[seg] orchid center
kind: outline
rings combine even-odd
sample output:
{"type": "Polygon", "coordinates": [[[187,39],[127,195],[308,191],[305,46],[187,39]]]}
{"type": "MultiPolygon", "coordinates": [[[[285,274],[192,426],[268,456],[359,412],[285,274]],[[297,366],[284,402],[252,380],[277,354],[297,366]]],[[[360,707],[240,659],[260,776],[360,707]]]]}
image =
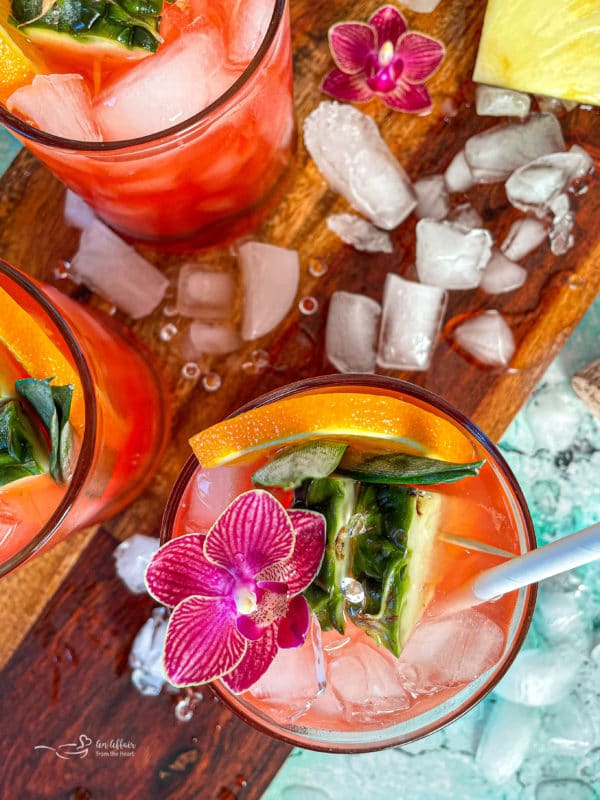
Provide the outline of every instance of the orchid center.
{"type": "Polygon", "coordinates": [[[257,596],[251,587],[246,584],[239,584],[235,587],[233,595],[237,611],[239,615],[250,615],[257,609],[257,596]]]}
{"type": "Polygon", "coordinates": [[[390,64],[394,57],[395,50],[394,46],[391,41],[386,40],[379,50],[378,57],[379,62],[380,66],[384,67],[390,64]]]}

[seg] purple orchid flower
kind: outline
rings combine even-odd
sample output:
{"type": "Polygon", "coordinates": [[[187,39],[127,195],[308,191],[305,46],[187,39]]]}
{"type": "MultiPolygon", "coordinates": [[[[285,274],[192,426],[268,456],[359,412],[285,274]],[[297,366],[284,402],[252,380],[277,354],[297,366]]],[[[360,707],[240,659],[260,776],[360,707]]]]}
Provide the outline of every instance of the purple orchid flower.
{"type": "Polygon", "coordinates": [[[444,46],[438,41],[428,36],[407,30],[407,24],[402,14],[394,6],[386,5],[374,13],[367,24],[359,22],[344,22],[333,25],[329,31],[330,47],[336,66],[325,78],[322,85],[323,91],[339,100],[359,103],[368,101],[375,95],[379,95],[384,103],[392,109],[415,113],[423,113],[431,109],[432,101],[424,82],[436,71],[444,56],[444,46]]]}
{"type": "Polygon", "coordinates": [[[219,678],[236,694],[247,690],[267,671],[279,648],[298,647],[304,643],[309,625],[310,609],[302,593],[315,578],[323,557],[325,545],[325,519],[319,513],[302,510],[286,510],[271,494],[263,490],[253,490],[238,496],[220,516],[207,534],[188,534],[172,540],[158,550],[146,570],[146,584],[149,594],[162,604],[174,608],[167,627],[164,651],[164,667],[170,682],[176,686],[203,684],[219,678]]]}

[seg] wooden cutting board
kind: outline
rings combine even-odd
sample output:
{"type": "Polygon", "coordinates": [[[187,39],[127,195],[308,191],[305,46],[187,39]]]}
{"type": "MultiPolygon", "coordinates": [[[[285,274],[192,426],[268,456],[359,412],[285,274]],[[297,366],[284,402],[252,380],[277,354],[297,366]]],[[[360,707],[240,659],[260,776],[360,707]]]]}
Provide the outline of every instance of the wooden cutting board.
{"type": "MultiPolygon", "coordinates": [[[[188,454],[187,438],[264,391],[302,378],[331,372],[322,347],[329,298],[335,289],[363,292],[380,301],[386,272],[392,271],[414,278],[415,219],[410,218],[393,234],[394,254],[365,255],[345,246],[325,226],[327,215],[349,210],[345,201],[329,190],[302,146],[302,137],[288,191],[274,215],[260,228],[258,238],[300,251],[302,270],[299,298],[313,296],[320,304],[315,315],[302,315],[295,305],[276,331],[229,356],[201,364],[222,376],[222,387],[212,394],[181,375],[180,335],[167,344],[159,338],[160,329],[170,321],[183,330],[185,319],[166,317],[161,310],[132,326],[158,357],[175,404],[172,443],[151,487],[126,511],[97,531],[82,532],[1,582],[0,601],[4,610],[0,662],[4,666],[0,682],[0,751],[11,772],[2,783],[2,798],[203,798],[224,800],[258,798],[287,754],[289,748],[267,740],[206,699],[196,720],[186,726],[174,720],[172,698],[141,698],[130,685],[126,660],[131,641],[152,607],[147,599],[130,597],[115,579],[110,552],[118,540],[136,532],[156,533],[168,491],[188,454]],[[135,740],[135,756],[106,761],[90,753],[86,758],[61,760],[51,751],[33,750],[37,746],[76,742],[81,734],[100,740],[123,738],[135,740]],[[267,350],[270,365],[260,371],[248,369],[253,349],[267,350]],[[318,279],[308,271],[313,258],[328,268],[318,279]]],[[[474,419],[494,439],[498,439],[596,295],[600,286],[600,241],[597,230],[600,208],[600,180],[593,178],[586,194],[577,198],[576,244],[566,255],[555,258],[545,244],[524,261],[530,277],[520,290],[491,298],[480,291],[452,292],[446,321],[487,308],[500,309],[511,325],[518,345],[510,371],[477,368],[452,348],[446,328],[427,373],[393,373],[441,394],[474,419]]],[[[363,108],[378,121],[382,134],[412,179],[443,171],[467,137],[498,122],[474,115],[474,88],[470,80],[485,4],[444,0],[432,15],[406,12],[410,27],[440,38],[447,46],[446,60],[429,83],[435,111],[424,118],[390,112],[376,100],[363,108]]],[[[54,279],[55,266],[71,257],[77,247],[78,233],[64,225],[62,213],[63,188],[31,155],[22,152],[0,182],[0,256],[29,272],[72,292],[72,284],[54,279]]],[[[318,84],[332,64],[327,45],[327,30],[332,23],[345,19],[366,20],[379,4],[338,0],[292,0],[296,105],[299,125],[322,98],[318,84]]],[[[455,201],[471,200],[498,242],[519,215],[508,205],[502,184],[476,189],[455,201]]],[[[600,155],[599,112],[578,109],[561,118],[566,138],[600,155]]],[[[206,254],[176,257],[143,251],[172,277],[182,261],[207,259],[206,254]]],[[[81,302],[99,302],[79,289],[81,302]]]]}

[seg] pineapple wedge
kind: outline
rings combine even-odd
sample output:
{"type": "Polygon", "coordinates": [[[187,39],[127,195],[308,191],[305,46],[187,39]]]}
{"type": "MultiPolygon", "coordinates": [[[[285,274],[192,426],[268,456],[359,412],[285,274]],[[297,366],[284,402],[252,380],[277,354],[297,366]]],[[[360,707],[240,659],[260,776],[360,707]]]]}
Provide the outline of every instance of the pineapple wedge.
{"type": "Polygon", "coordinates": [[[473,77],[476,82],[584,103],[600,105],[600,0],[488,0],[483,30],[473,77]]]}

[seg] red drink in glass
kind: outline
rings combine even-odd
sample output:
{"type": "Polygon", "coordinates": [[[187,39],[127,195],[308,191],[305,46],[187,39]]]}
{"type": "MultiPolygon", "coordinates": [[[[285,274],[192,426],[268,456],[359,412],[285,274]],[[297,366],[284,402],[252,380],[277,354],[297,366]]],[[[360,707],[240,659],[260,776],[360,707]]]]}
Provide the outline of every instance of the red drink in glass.
{"type": "MultiPolygon", "coordinates": [[[[63,539],[67,534],[103,520],[125,508],[145,487],[154,474],[167,440],[169,429],[169,409],[160,377],[152,365],[150,357],[128,331],[109,318],[103,319],[54,288],[32,280],[15,268],[0,260],[0,287],[42,328],[73,370],[79,385],[80,401],[76,411],[74,396],[71,418],[74,452],[70,477],[63,483],[56,483],[47,472],[0,485],[0,575],[5,574],[47,547],[63,539]]],[[[3,399],[16,397],[14,380],[31,377],[43,380],[53,377],[24,366],[0,341],[0,388],[3,399]]]]}
{"type": "MultiPolygon", "coordinates": [[[[482,699],[506,671],[524,639],[533,609],[536,589],[530,587],[458,614],[444,614],[444,603],[468,578],[501,560],[536,546],[532,524],[522,495],[505,461],[485,434],[453,407],[429,392],[394,379],[360,375],[312,379],[270,393],[237,413],[260,408],[283,399],[304,396],[327,404],[325,393],[356,393],[402,400],[409,417],[413,406],[426,427],[438,419],[452,426],[472,449],[472,457],[486,459],[478,474],[454,482],[418,488],[417,515],[421,498],[435,498],[434,530],[423,591],[427,607],[397,658],[352,620],[352,596],[347,596],[345,631],[321,630],[315,615],[304,646],[280,650],[265,674],[247,691],[236,696],[217,680],[212,686],[224,702],[250,724],[293,745],[335,752],[359,752],[407,742],[430,733],[456,718],[482,699]]],[[[206,533],[231,500],[254,487],[250,476],[273,457],[248,448],[240,462],[204,470],[194,457],[188,461],[173,490],[163,521],[162,541],[193,532],[206,533]]],[[[386,448],[385,440],[375,432],[371,442],[366,431],[360,445],[346,432],[347,441],[369,450],[386,448]]],[[[293,494],[276,488],[273,493],[288,507],[293,494]]],[[[340,417],[338,437],[353,425],[340,417]]],[[[411,438],[419,446],[419,424],[414,424],[411,438]]],[[[249,426],[251,431],[261,430],[258,416],[249,426]]],[[[320,431],[318,438],[331,439],[332,431],[320,431]]],[[[280,446],[288,427],[282,420],[280,446]]],[[[237,428],[232,453],[238,448],[237,428]]],[[[449,451],[436,455],[449,460],[449,451]]]]}
{"type": "Polygon", "coordinates": [[[230,239],[253,228],[271,206],[290,162],[295,144],[289,16],[287,0],[244,0],[235,8],[224,0],[207,3],[196,0],[181,11],[177,5],[164,4],[160,26],[162,40],[156,52],[139,59],[139,50],[119,57],[85,55],[85,44],[74,47],[38,42],[35,48],[45,74],[52,74],[51,84],[39,77],[7,98],[8,108],[0,105],[0,122],[13,131],[66,185],[83,197],[107,224],[127,236],[177,249],[207,246],[230,239]],[[261,16],[260,39],[244,43],[244,3],[261,16]],[[68,128],[64,127],[63,93],[68,103],[75,96],[76,113],[68,128]],[[206,73],[199,71],[206,60],[206,73]],[[50,107],[41,115],[41,106],[50,107]]]}

